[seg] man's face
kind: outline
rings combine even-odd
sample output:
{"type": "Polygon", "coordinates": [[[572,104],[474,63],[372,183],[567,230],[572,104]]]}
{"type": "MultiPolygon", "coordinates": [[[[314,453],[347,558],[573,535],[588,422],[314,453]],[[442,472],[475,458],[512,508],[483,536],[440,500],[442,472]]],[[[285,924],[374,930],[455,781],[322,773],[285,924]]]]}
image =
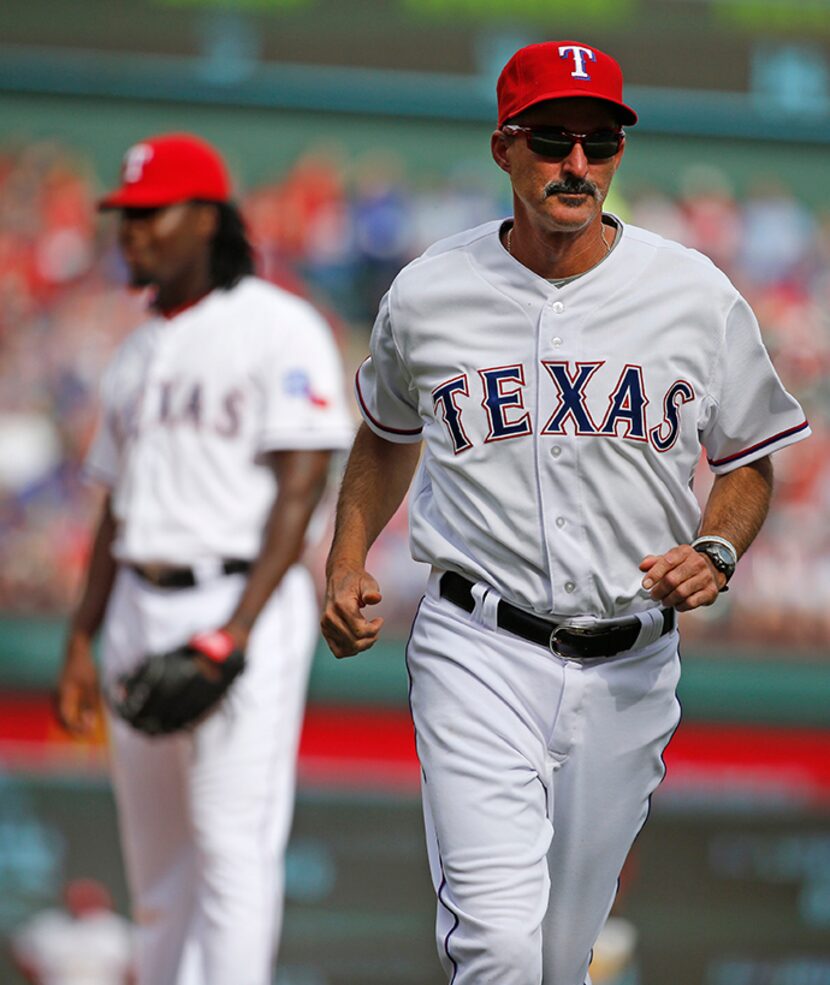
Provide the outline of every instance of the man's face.
{"type": "Polygon", "coordinates": [[[169,206],[156,208],[122,208],[119,229],[119,244],[130,274],[131,286],[140,287],[173,283],[194,265],[203,263],[208,256],[216,222],[216,210],[212,206],[194,203],[180,203],[169,206]]]}
{"type": "MultiPolygon", "coordinates": [[[[623,143],[614,157],[600,161],[589,161],[582,146],[575,142],[566,158],[556,159],[537,154],[529,148],[523,134],[513,137],[500,136],[499,130],[492,137],[493,155],[496,161],[510,176],[517,205],[539,220],[551,231],[576,232],[591,223],[600,212],[623,153],[623,143]]],[[[577,133],[587,133],[600,129],[616,129],[618,124],[612,109],[600,101],[584,98],[550,100],[532,107],[510,121],[518,125],[561,127],[577,133]]]]}

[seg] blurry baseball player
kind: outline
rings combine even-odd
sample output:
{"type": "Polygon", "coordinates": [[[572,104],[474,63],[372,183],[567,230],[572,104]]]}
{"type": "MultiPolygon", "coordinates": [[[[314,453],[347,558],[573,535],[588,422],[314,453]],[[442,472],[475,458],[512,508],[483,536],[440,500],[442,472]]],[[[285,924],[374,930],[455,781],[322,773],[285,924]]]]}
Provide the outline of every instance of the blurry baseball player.
{"type": "Polygon", "coordinates": [[[335,656],[344,657],[371,647],[382,626],[369,610],[382,591],[365,567],[367,552],[404,495],[417,468],[410,509],[412,555],[433,567],[407,650],[431,867],[438,899],[437,940],[446,974],[453,985],[584,985],[592,948],[612,904],[618,875],[664,772],[662,753],[679,720],[676,613],[713,603],[763,523],[773,485],[769,454],[810,434],[802,410],[776,377],[749,307],[725,276],[701,255],[603,212],[602,207],[637,114],[623,102],[621,67],[591,45],[564,40],[529,46],[514,54],[498,80],[498,127],[491,137],[492,155],[513,186],[513,215],[439,242],[399,273],[379,310],[368,358],[357,373],[356,392],[364,419],[346,469],[329,563],[323,630],[335,656]],[[690,486],[702,447],[716,476],[702,517],[690,486]]]}
{"type": "Polygon", "coordinates": [[[30,985],[132,985],[132,928],[129,922],[113,911],[111,896],[102,884],[88,877],[71,880],[64,889],[64,907],[51,907],[36,913],[14,931],[10,939],[10,955],[17,969],[30,985]]]}
{"type": "Polygon", "coordinates": [[[218,706],[194,728],[152,739],[111,715],[113,773],[122,842],[137,929],[138,985],[264,985],[271,980],[271,949],[281,916],[283,854],[292,812],[296,750],[316,625],[314,593],[309,574],[298,564],[307,525],[324,486],[331,452],[351,442],[339,358],[327,326],[309,304],[254,277],[251,250],[222,159],[210,145],[186,133],[145,139],[127,152],[120,187],[101,201],[101,208],[120,210],[120,244],[133,285],[155,290],[149,319],[118,350],[103,380],[101,425],[88,457],[88,469],[108,490],[93,547],[85,591],[71,624],[58,698],[60,715],[68,728],[82,733],[95,723],[96,677],[90,644],[102,621],[102,686],[108,695],[146,656],[180,646],[195,634],[212,631],[212,659],[231,649],[246,651],[246,667],[218,706]]]}

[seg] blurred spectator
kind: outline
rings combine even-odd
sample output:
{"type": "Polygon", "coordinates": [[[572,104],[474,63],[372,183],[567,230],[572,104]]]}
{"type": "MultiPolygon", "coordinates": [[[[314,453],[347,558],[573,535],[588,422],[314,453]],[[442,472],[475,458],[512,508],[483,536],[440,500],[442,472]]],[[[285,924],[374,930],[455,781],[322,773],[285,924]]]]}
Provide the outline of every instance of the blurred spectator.
{"type": "Polygon", "coordinates": [[[770,178],[755,184],[743,207],[743,225],[739,262],[742,271],[755,285],[785,283],[792,280],[799,282],[807,272],[807,264],[814,251],[816,234],[815,224],[806,207],[794,198],[790,192],[770,178]]]}
{"type": "Polygon", "coordinates": [[[317,147],[302,155],[280,182],[252,191],[245,203],[245,215],[253,241],[258,243],[266,268],[270,257],[307,267],[312,270],[343,259],[347,252],[347,208],[342,165],[337,147],[317,147]]]}
{"type": "Polygon", "coordinates": [[[594,946],[590,968],[593,985],[639,985],[641,980],[636,963],[637,930],[634,924],[628,920],[617,916],[611,916],[607,921],[594,946]]]}
{"type": "Polygon", "coordinates": [[[356,265],[355,274],[360,305],[356,313],[362,318],[373,318],[381,299],[395,275],[411,257],[409,250],[412,224],[412,205],[409,188],[404,181],[402,161],[391,152],[369,154],[357,162],[351,211],[352,238],[351,243],[356,265]]]}
{"type": "MultiPolygon", "coordinates": [[[[95,504],[78,475],[95,415],[97,379],[113,347],[141,319],[143,300],[116,287],[123,272],[114,246],[114,223],[96,224],[94,208],[96,181],[90,162],[60,143],[39,141],[0,149],[0,612],[63,612],[73,597],[87,545],[88,518],[95,504]]],[[[758,314],[766,342],[782,378],[808,410],[815,437],[782,453],[777,463],[776,506],[772,517],[736,574],[736,590],[705,617],[685,620],[686,637],[794,642],[826,647],[830,639],[830,404],[830,209],[816,220],[789,191],[766,179],[741,200],[721,170],[697,163],[678,176],[677,195],[645,186],[607,204],[612,212],[708,254],[729,273],[758,314]]],[[[400,156],[376,149],[353,161],[336,145],[318,145],[304,151],[284,174],[249,193],[243,203],[263,274],[327,309],[353,364],[362,359],[379,298],[399,268],[440,237],[506,213],[505,187],[478,162],[457,166],[451,173],[409,174],[400,156]]],[[[377,563],[411,587],[412,604],[388,615],[404,630],[422,585],[422,573],[408,560],[405,512],[376,544],[377,563]]],[[[704,465],[697,479],[702,491],[710,478],[704,465]]]]}
{"type": "Polygon", "coordinates": [[[407,235],[406,258],[418,255],[438,240],[477,225],[509,211],[509,185],[505,185],[503,201],[497,201],[492,192],[488,175],[483,174],[472,165],[457,166],[448,176],[436,173],[422,177],[418,186],[413,191],[413,199],[407,235]]]}
{"type": "Polygon", "coordinates": [[[110,895],[103,885],[93,879],[76,879],[67,884],[64,894],[64,908],[47,909],[36,914],[14,932],[10,940],[11,956],[16,967],[31,985],[128,985],[132,980],[132,953],[131,924],[113,911],[110,895]]]}
{"type": "Polygon", "coordinates": [[[685,217],[679,203],[657,189],[646,188],[641,190],[633,198],[631,213],[631,223],[649,229],[666,238],[688,244],[692,240],[687,228],[685,217]]]}
{"type": "Polygon", "coordinates": [[[679,203],[685,228],[681,236],[675,237],[685,244],[706,254],[717,266],[728,271],[734,269],[734,260],[741,242],[741,214],[728,178],[715,166],[698,164],[687,168],[681,177],[681,191],[679,203]]]}

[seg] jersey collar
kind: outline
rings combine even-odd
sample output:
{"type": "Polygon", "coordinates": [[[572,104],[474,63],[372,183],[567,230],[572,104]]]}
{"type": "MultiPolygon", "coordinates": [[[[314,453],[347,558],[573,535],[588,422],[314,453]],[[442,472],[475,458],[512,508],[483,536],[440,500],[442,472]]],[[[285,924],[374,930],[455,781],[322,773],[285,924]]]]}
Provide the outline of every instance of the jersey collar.
{"type": "Polygon", "coordinates": [[[155,309],[159,317],[165,320],[169,321],[186,311],[198,305],[213,292],[213,287],[210,290],[199,296],[185,303],[166,309],[155,309]]]}
{"type": "Polygon", "coordinates": [[[624,223],[615,214],[614,217],[620,231],[614,248],[599,264],[558,288],[545,278],[537,274],[506,252],[501,241],[501,231],[509,220],[495,221],[489,225],[489,235],[484,236],[474,244],[472,252],[480,263],[487,269],[487,279],[506,294],[545,301],[554,296],[563,297],[567,294],[575,294],[590,286],[599,275],[603,277],[603,289],[609,297],[626,278],[625,265],[623,258],[627,246],[624,223]]]}

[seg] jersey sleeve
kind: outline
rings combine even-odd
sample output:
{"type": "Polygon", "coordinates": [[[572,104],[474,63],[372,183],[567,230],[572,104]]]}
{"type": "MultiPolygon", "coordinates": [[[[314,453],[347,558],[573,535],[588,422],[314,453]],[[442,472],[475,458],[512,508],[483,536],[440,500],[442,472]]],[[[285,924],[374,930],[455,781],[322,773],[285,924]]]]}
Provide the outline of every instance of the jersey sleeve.
{"type": "Polygon", "coordinates": [[[732,306],[727,316],[724,335],[708,393],[703,401],[699,429],[710,467],[717,474],[726,473],[809,436],[811,432],[802,407],[784,388],[773,366],[762,340],[758,322],[746,301],[739,297],[732,306]]]}
{"type": "Polygon", "coordinates": [[[335,450],[349,448],[354,434],[354,426],[346,404],[343,370],[338,350],[328,326],[320,315],[305,303],[299,303],[289,314],[279,316],[288,320],[287,332],[270,331],[265,356],[256,371],[261,374],[264,408],[258,443],[258,452],[301,449],[318,450],[335,450]]]}
{"type": "Polygon", "coordinates": [[[115,410],[109,398],[112,385],[113,368],[111,365],[103,376],[100,387],[99,412],[97,424],[93,439],[83,464],[83,477],[92,482],[99,483],[110,489],[116,485],[120,468],[120,450],[119,431],[115,410]]]}
{"type": "Polygon", "coordinates": [[[370,355],[358,369],[355,380],[355,391],[359,409],[366,423],[378,436],[395,443],[415,443],[421,439],[423,427],[417,404],[417,393],[397,348],[392,332],[389,293],[383,298],[373,329],[370,344],[370,355]]]}

